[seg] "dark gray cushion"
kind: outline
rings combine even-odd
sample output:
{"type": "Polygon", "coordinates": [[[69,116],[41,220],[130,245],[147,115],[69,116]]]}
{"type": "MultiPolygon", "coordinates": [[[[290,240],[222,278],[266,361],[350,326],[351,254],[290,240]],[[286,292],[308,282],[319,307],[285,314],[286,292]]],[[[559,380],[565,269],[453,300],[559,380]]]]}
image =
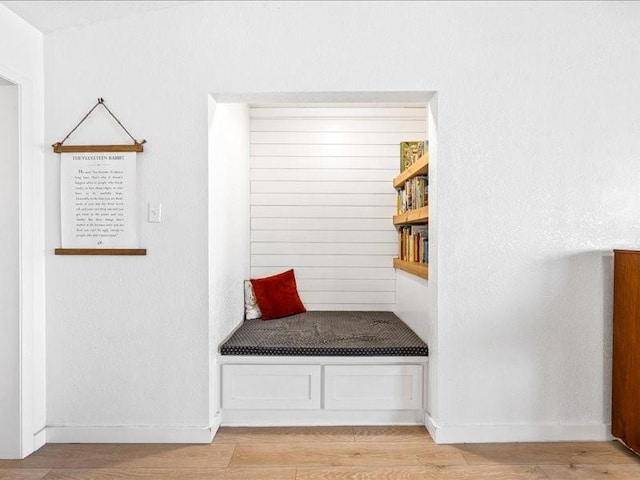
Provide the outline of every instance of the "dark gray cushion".
{"type": "Polygon", "coordinates": [[[279,319],[265,321],[258,319],[245,321],[221,347],[221,355],[311,356],[428,356],[428,347],[415,333],[392,312],[374,311],[308,311],[308,312],[279,319]]]}

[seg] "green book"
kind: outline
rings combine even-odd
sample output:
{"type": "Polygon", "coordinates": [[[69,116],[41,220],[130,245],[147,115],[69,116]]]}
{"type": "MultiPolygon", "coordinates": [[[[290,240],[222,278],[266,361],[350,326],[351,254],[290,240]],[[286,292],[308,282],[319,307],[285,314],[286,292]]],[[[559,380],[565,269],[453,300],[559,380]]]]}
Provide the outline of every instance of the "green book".
{"type": "Polygon", "coordinates": [[[425,141],[409,141],[405,142],[400,142],[400,171],[403,171],[417,161],[425,152],[425,141]]]}

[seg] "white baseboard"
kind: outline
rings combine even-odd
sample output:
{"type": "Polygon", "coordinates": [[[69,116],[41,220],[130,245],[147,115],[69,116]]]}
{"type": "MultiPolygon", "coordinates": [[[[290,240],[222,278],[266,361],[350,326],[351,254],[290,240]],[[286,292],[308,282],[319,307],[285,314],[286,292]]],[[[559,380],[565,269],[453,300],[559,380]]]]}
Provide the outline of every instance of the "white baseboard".
{"type": "Polygon", "coordinates": [[[159,427],[147,426],[143,427],[127,426],[48,426],[45,433],[46,443],[187,443],[202,444],[211,443],[220,424],[218,415],[216,424],[208,427],[159,427]]]}
{"type": "Polygon", "coordinates": [[[425,412],[424,419],[424,424],[426,428],[433,440],[437,443],[436,441],[437,433],[437,428],[432,418],[429,414],[430,413],[425,412]]]}
{"type": "Polygon", "coordinates": [[[429,415],[425,415],[425,425],[435,443],[440,444],[469,443],[535,442],[574,441],[608,441],[612,439],[610,432],[610,425],[604,424],[515,424],[501,425],[497,424],[477,425],[437,425],[429,415]]]}
{"type": "Polygon", "coordinates": [[[41,429],[41,430],[34,434],[34,451],[36,451],[46,444],[47,442],[47,428],[45,427],[41,429]]]}
{"type": "Polygon", "coordinates": [[[385,411],[377,410],[369,410],[347,411],[314,409],[316,410],[269,410],[223,409],[221,421],[222,426],[273,426],[280,427],[303,426],[374,425],[422,425],[423,410],[389,410],[385,411]]]}
{"type": "Polygon", "coordinates": [[[211,437],[212,441],[215,436],[221,425],[221,413],[222,412],[218,411],[215,416],[213,420],[212,424],[210,428],[211,432],[211,437]]]}

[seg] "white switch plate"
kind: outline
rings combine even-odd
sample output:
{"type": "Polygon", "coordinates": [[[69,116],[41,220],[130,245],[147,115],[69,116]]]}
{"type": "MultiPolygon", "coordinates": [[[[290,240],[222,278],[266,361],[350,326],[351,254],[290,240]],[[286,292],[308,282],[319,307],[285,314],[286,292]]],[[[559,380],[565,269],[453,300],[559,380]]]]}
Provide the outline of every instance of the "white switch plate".
{"type": "Polygon", "coordinates": [[[160,223],[162,214],[162,204],[158,202],[148,203],[148,222],[153,223],[160,223]]]}

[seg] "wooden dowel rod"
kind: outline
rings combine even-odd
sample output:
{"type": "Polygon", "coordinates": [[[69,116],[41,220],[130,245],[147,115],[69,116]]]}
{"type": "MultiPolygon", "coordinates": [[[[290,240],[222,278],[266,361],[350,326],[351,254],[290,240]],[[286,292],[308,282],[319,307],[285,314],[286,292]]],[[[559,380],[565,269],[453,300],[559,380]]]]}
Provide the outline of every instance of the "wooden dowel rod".
{"type": "Polygon", "coordinates": [[[55,248],[55,255],[116,255],[133,256],[146,255],[146,249],[123,249],[119,248],[111,249],[106,248],[104,249],[75,248],[55,248]]]}
{"type": "Polygon", "coordinates": [[[62,145],[58,143],[53,145],[54,153],[72,153],[95,152],[143,152],[143,144],[123,145],[62,145]]]}

